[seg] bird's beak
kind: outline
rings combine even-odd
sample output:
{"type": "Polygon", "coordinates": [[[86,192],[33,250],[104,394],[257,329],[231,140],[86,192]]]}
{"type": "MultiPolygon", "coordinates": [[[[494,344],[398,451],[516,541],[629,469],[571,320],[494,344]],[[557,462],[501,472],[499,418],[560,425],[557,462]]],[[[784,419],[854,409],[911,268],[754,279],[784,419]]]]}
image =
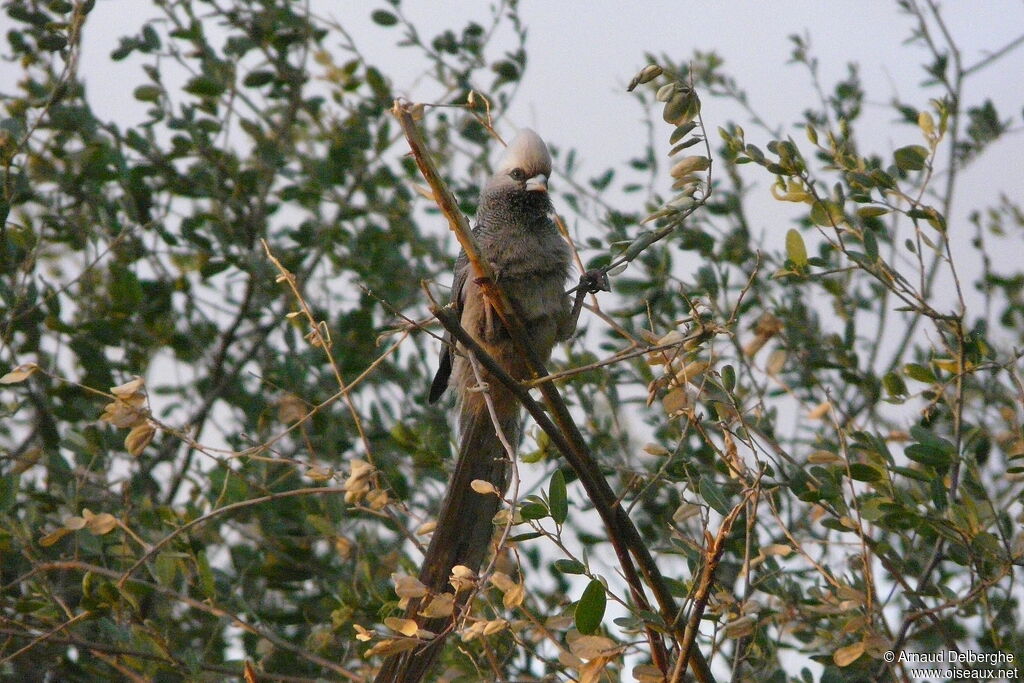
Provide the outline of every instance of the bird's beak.
{"type": "Polygon", "coordinates": [[[525,183],[525,189],[528,191],[532,191],[547,192],[547,176],[544,174],[538,174],[528,179],[525,183]]]}

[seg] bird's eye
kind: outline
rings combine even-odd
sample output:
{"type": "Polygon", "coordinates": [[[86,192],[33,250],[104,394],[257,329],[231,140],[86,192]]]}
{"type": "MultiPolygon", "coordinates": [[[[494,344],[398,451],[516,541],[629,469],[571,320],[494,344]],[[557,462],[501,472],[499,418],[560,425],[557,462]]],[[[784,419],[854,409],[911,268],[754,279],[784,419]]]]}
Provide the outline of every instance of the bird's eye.
{"type": "Polygon", "coordinates": [[[522,169],[518,168],[514,168],[509,174],[512,179],[520,182],[526,180],[526,174],[522,169]]]}

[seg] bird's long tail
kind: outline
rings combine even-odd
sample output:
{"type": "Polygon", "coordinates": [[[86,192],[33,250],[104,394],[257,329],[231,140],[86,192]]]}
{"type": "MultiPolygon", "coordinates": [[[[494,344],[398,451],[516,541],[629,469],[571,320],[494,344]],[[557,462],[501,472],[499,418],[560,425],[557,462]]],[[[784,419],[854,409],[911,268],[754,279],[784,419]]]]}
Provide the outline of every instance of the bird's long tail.
{"type": "MultiPolygon", "coordinates": [[[[477,573],[486,557],[494,529],[493,519],[501,503],[498,495],[476,493],[470,486],[474,480],[488,481],[503,495],[507,487],[509,475],[509,460],[504,446],[495,429],[495,424],[480,393],[463,395],[461,403],[459,454],[418,579],[434,594],[452,590],[449,582],[452,566],[463,565],[477,573]]],[[[376,678],[376,683],[417,683],[427,674],[443,648],[445,636],[440,634],[426,645],[388,657],[376,678]]],[[[510,401],[494,400],[494,407],[502,433],[514,449],[518,443],[519,407],[510,401]]],[[[451,617],[430,619],[423,618],[417,614],[431,597],[420,600],[412,600],[405,617],[416,619],[422,629],[444,635],[452,623],[451,617]]],[[[456,597],[466,599],[465,590],[456,597]]]]}

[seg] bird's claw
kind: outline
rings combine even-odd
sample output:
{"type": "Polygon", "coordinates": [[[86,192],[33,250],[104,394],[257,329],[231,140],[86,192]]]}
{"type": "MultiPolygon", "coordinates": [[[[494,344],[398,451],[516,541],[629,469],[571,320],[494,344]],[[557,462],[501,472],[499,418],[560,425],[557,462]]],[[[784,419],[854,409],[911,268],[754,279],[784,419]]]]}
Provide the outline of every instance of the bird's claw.
{"type": "Polygon", "coordinates": [[[595,294],[600,291],[610,292],[610,286],[609,279],[606,272],[601,269],[591,269],[583,273],[580,278],[579,287],[591,294],[595,294]]]}

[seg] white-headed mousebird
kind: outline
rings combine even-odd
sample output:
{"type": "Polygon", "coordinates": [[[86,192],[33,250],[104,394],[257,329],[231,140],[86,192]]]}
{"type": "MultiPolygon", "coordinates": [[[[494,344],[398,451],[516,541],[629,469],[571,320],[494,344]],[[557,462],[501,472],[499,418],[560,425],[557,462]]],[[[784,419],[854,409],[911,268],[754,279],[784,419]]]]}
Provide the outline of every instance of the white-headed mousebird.
{"type": "MultiPolygon", "coordinates": [[[[572,334],[583,298],[574,306],[564,288],[571,265],[571,252],[553,220],[547,185],[552,161],[544,141],[533,131],[525,128],[509,144],[494,173],[482,189],[473,234],[478,247],[491,266],[497,282],[519,312],[537,356],[546,361],[555,343],[572,334]]],[[[455,389],[458,404],[459,454],[418,579],[434,594],[452,590],[449,580],[453,565],[463,565],[477,573],[489,549],[494,530],[493,519],[501,503],[499,495],[475,493],[470,484],[475,480],[488,481],[503,495],[508,485],[510,462],[496,430],[496,423],[513,450],[519,445],[521,409],[513,394],[481,366],[475,371],[465,349],[447,337],[429,396],[430,403],[439,399],[449,385],[455,389]],[[488,401],[492,404],[496,421],[489,412],[488,401]]],[[[529,365],[513,343],[495,311],[490,307],[478,284],[478,277],[463,251],[456,262],[451,301],[465,331],[515,379],[529,379],[529,365]]],[[[388,657],[375,681],[413,683],[425,677],[445,643],[442,635],[419,647],[388,657]]],[[[418,620],[420,628],[438,634],[450,629],[453,618],[426,619],[419,615],[420,601],[412,600],[405,616],[418,620]]]]}

